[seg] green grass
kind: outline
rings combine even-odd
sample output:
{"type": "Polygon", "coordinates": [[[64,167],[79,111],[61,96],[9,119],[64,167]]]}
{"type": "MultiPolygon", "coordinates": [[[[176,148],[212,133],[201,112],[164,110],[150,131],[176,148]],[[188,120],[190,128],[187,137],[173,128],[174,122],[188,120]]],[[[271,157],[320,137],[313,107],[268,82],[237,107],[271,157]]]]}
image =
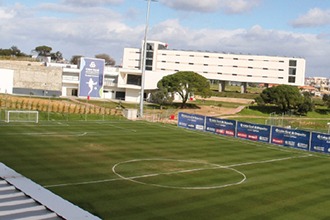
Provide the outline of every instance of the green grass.
{"type": "Polygon", "coordinates": [[[255,219],[330,219],[328,208],[330,204],[329,172],[330,156],[319,154],[307,155],[307,152],[210,134],[182,129],[175,126],[141,122],[119,121],[110,121],[88,122],[82,121],[42,122],[38,124],[0,123],[0,161],[13,169],[75,204],[104,219],[255,219]],[[99,182],[92,181],[104,180],[99,182]]]}

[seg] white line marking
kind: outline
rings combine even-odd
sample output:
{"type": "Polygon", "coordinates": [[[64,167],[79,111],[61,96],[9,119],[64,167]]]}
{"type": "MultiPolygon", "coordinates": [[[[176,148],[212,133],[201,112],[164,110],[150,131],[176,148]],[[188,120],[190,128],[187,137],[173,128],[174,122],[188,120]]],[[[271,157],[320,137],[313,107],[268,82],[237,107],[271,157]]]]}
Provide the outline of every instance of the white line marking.
{"type": "Polygon", "coordinates": [[[84,185],[93,184],[109,182],[122,180],[124,179],[119,178],[116,178],[112,179],[97,180],[93,181],[88,181],[76,183],[67,183],[61,184],[47,185],[43,187],[47,188],[62,187],[69,186],[84,185]]]}
{"type": "MultiPolygon", "coordinates": [[[[68,183],[49,185],[43,186],[46,188],[64,187],[69,186],[85,185],[103,183],[107,182],[120,181],[126,180],[135,182],[146,185],[151,185],[164,188],[189,189],[201,190],[202,189],[218,189],[236,185],[242,184],[247,178],[244,173],[237,170],[233,169],[233,167],[246,166],[250,165],[259,164],[269,163],[300,158],[313,157],[312,153],[307,155],[298,156],[292,157],[280,158],[268,160],[260,161],[249,162],[224,166],[216,164],[211,164],[203,162],[191,160],[185,160],[163,159],[144,159],[145,160],[162,160],[182,162],[186,162],[204,164],[210,165],[215,167],[205,168],[199,168],[187,170],[183,170],[170,172],[159,173],[149,174],[139,176],[135,176],[129,177],[119,176],[119,178],[106,179],[102,180],[89,181],[74,183],[68,183]],[[230,169],[240,174],[245,177],[239,182],[232,184],[227,184],[219,186],[209,187],[168,187],[156,184],[148,184],[134,180],[145,178],[158,176],[163,175],[168,175],[172,174],[185,173],[197,171],[208,170],[212,169],[230,169]]],[[[114,165],[112,169],[115,170],[116,166],[126,162],[122,162],[114,165]]],[[[135,159],[128,162],[137,162],[143,159],[135,159]]]]}
{"type": "Polygon", "coordinates": [[[23,135],[41,136],[57,136],[61,137],[76,136],[84,136],[88,134],[88,132],[75,132],[77,133],[73,132],[63,133],[62,134],[57,132],[48,132],[44,133],[38,132],[40,133],[19,133],[23,135]]]}

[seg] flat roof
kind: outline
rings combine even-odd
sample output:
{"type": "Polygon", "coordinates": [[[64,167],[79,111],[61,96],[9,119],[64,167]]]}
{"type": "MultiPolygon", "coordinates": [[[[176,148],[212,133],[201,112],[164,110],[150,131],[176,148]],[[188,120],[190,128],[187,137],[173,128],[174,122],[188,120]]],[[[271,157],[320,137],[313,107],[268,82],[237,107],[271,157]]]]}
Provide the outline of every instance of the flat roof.
{"type": "Polygon", "coordinates": [[[53,193],[18,173],[4,164],[0,162],[0,220],[7,220],[17,219],[26,220],[36,220],[40,219],[47,220],[61,220],[65,219],[70,220],[99,220],[100,218],[95,216],[53,193]]]}

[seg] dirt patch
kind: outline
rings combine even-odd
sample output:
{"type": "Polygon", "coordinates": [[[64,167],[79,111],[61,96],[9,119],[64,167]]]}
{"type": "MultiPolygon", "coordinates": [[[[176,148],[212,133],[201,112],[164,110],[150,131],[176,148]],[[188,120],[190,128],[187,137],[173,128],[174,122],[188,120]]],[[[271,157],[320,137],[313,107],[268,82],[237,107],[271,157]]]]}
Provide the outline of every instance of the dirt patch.
{"type": "Polygon", "coordinates": [[[237,98],[221,97],[215,97],[213,96],[209,98],[203,98],[199,96],[196,96],[196,99],[205,100],[215,101],[224,102],[234,103],[245,104],[250,104],[254,102],[254,99],[249,99],[237,98]]]}

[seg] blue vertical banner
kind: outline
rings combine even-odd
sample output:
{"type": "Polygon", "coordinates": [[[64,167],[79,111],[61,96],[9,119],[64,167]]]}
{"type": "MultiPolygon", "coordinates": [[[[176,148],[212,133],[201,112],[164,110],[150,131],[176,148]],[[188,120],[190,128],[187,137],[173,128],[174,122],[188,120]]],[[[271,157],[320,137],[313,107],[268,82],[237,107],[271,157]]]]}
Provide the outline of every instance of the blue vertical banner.
{"type": "Polygon", "coordinates": [[[267,125],[262,125],[249,123],[241,122],[237,122],[237,130],[236,137],[240,138],[247,139],[255,141],[266,142],[268,143],[270,141],[270,137],[271,127],[267,125]]]}
{"type": "Polygon", "coordinates": [[[326,153],[330,153],[330,134],[326,134],[314,132],[312,132],[311,149],[311,151],[318,152],[326,153]]]}
{"type": "Polygon", "coordinates": [[[102,98],[103,96],[103,86],[104,70],[105,62],[103,59],[89,58],[82,57],[81,59],[80,66],[79,89],[79,97],[98,98],[102,98]]]}
{"type": "Polygon", "coordinates": [[[272,127],[272,136],[271,143],[299,149],[305,150],[309,150],[310,143],[310,132],[301,130],[290,129],[279,127],[274,127],[276,126],[272,127]]]}
{"type": "Polygon", "coordinates": [[[206,117],[206,126],[205,130],[212,133],[224,135],[229,136],[235,136],[236,122],[235,120],[230,120],[217,118],[211,117],[206,117]]]}
{"type": "Polygon", "coordinates": [[[205,117],[205,116],[195,114],[191,114],[180,112],[179,111],[178,118],[178,126],[181,127],[198,130],[204,131],[205,117]]]}

